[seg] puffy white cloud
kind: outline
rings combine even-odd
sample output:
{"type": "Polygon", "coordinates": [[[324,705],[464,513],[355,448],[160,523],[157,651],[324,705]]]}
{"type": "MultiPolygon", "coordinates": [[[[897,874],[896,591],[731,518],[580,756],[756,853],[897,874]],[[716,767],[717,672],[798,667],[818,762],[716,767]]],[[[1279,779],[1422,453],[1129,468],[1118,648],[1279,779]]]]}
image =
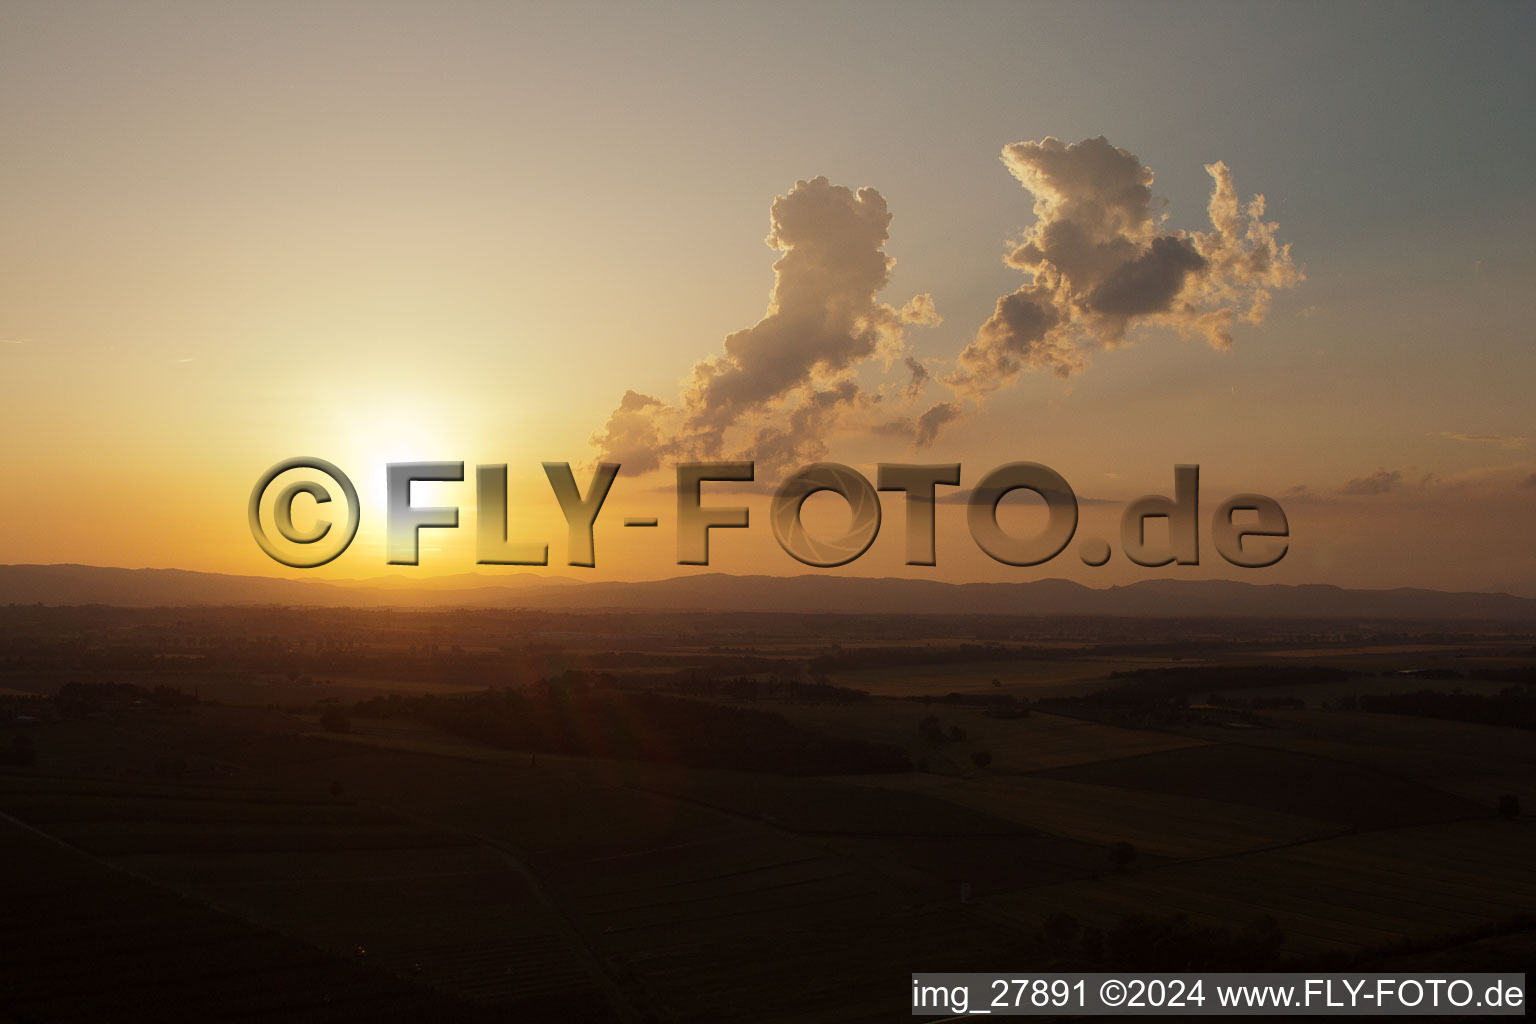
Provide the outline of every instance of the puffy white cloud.
{"type": "Polygon", "coordinates": [[[603,431],[592,438],[592,443],[601,449],[604,460],[616,461],[639,474],[658,468],[663,457],[673,450],[672,442],[663,440],[658,422],[668,411],[666,405],[656,398],[628,390],[610,417],[603,431]]]}
{"type": "Polygon", "coordinates": [[[1262,322],[1273,291],[1301,281],[1288,247],[1276,241],[1277,224],[1265,221],[1262,195],[1242,204],[1225,163],[1206,165],[1214,186],[1208,209],[1211,232],[1166,231],[1163,218],[1154,212],[1153,174],[1136,156],[1100,137],[1069,145],[1053,138],[1011,144],[1003,149],[1002,161],[1034,198],[1035,221],[1005,258],[1028,276],[1021,288],[999,299],[994,312],[959,356],[955,372],[944,379],[961,396],[976,398],[1011,384],[1025,371],[1046,370],[1065,377],[1082,370],[1091,351],[1119,344],[1134,327],[1156,324],[1203,336],[1215,347],[1229,347],[1235,321],[1262,322]]]}
{"type": "MultiPolygon", "coordinates": [[[[782,254],[774,264],[775,284],[766,313],[756,324],[725,337],[722,351],[695,364],[677,401],[671,404],[630,392],[593,442],[606,458],[625,461],[640,471],[656,467],[665,456],[680,459],[743,457],[783,466],[820,457],[826,451],[825,438],[849,410],[868,407],[878,399],[863,392],[852,378],[863,364],[878,360],[888,367],[905,353],[904,329],[937,324],[940,319],[930,296],[918,294],[899,309],[878,300],[894,262],[884,251],[891,217],[884,199],[874,188],[849,189],[821,177],[800,181],[772,204],[767,244],[782,254]]],[[[922,380],[909,361],[913,378],[906,388],[920,390],[922,380]]]]}
{"type": "Polygon", "coordinates": [[[1034,198],[1035,221],[1005,258],[1028,279],[1003,298],[942,379],[957,400],[935,402],[919,415],[914,406],[934,377],[927,365],[905,355],[905,330],[942,322],[930,295],[916,295],[899,308],[880,301],[894,263],[884,250],[891,218],[884,198],[872,188],[848,189],[820,177],[801,181],[772,203],[767,243],[779,253],[769,306],[757,324],[726,336],[719,352],[695,363],[672,402],[629,392],[592,442],[605,456],[644,472],[673,460],[733,457],[783,466],[822,457],[830,434],[855,422],[880,434],[904,436],[915,447],[929,446],[944,426],[963,415],[960,399],[978,400],[1035,369],[1067,376],[1083,370],[1092,351],[1115,346],[1139,325],[1160,325],[1203,336],[1215,347],[1230,346],[1235,323],[1263,321],[1273,290],[1292,286],[1303,278],[1265,214],[1262,195],[1242,203],[1225,164],[1211,163],[1210,232],[1167,231],[1152,194],[1153,173],[1135,156],[1100,137],[1069,145],[1052,138],[1004,147],[1003,162],[1034,198]],[[855,381],[871,363],[890,371],[900,359],[908,379],[887,379],[869,393],[855,381]],[[886,416],[871,415],[883,397],[886,416]]]}

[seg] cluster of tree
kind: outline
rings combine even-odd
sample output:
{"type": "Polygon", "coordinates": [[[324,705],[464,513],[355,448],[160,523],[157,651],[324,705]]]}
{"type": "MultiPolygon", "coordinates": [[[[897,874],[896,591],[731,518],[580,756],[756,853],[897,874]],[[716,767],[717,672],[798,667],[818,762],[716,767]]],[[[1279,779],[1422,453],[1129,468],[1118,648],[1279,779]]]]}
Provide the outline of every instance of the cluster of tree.
{"type": "Polygon", "coordinates": [[[821,675],[808,681],[791,676],[771,675],[767,678],[744,676],[724,677],[687,672],[664,684],[667,691],[692,696],[746,702],[762,701],[797,704],[849,704],[869,700],[869,691],[836,686],[821,675]]]}
{"type": "Polygon", "coordinates": [[[495,746],[526,751],[619,758],[790,775],[885,773],[911,771],[911,762],[900,748],[805,729],[776,714],[653,692],[628,692],[614,688],[614,677],[570,672],[529,686],[454,697],[384,697],[358,703],[353,712],[359,717],[406,717],[495,746]]]}
{"type": "Polygon", "coordinates": [[[983,644],[969,643],[941,645],[839,648],[817,656],[810,660],[808,667],[818,673],[916,665],[959,664],[989,661],[1037,659],[1047,655],[1042,648],[1007,645],[992,642],[983,644]]]}
{"type": "Polygon", "coordinates": [[[1463,672],[1449,667],[1434,667],[1403,670],[1383,670],[1380,675],[1386,677],[1408,677],[1427,680],[1446,681],[1467,679],[1511,683],[1519,685],[1536,685],[1536,666],[1518,666],[1498,668],[1487,666],[1475,666],[1463,672]]]}
{"type": "Polygon", "coordinates": [[[10,728],[22,720],[44,720],[52,716],[51,699],[40,694],[0,694],[0,728],[10,728]]]}
{"type": "Polygon", "coordinates": [[[1272,919],[1262,919],[1240,929],[1194,924],[1182,915],[1165,916],[1135,915],[1125,917],[1111,929],[1084,928],[1075,916],[1061,911],[1047,919],[1040,935],[1043,946],[1056,958],[1080,970],[1097,971],[1177,972],[1202,971],[1267,971],[1279,968],[1283,934],[1272,919]]]}
{"type": "MultiPolygon", "coordinates": [[[[456,643],[420,642],[402,646],[394,636],[342,637],[283,637],[263,634],[247,636],[107,636],[86,640],[37,640],[28,645],[0,643],[0,679],[54,672],[96,676],[143,674],[159,678],[218,675],[281,677],[296,685],[320,685],[338,677],[380,679],[406,683],[445,683],[467,687],[516,684],[570,670],[649,670],[677,668],[680,659],[673,651],[571,650],[547,643],[508,644],[496,649],[468,648],[456,643]]],[[[825,677],[806,669],[806,658],[726,655],[693,655],[687,660],[712,678],[756,676],[793,680],[825,677]]]]}
{"type": "Polygon", "coordinates": [[[1007,694],[963,693],[951,692],[944,695],[919,695],[907,696],[901,699],[930,705],[935,703],[956,706],[982,708],[989,716],[1003,718],[1028,717],[1029,713],[1028,709],[1017,697],[1007,694]]]}
{"type": "Polygon", "coordinates": [[[1488,681],[1501,682],[1506,682],[1518,685],[1536,686],[1536,666],[1518,666],[1520,667],[1497,668],[1484,667],[1472,670],[1469,674],[1470,678],[1488,681]]]}
{"type": "Polygon", "coordinates": [[[164,710],[198,702],[196,695],[184,693],[179,687],[160,685],[150,688],[134,684],[111,682],[70,682],[61,687],[55,697],[61,716],[68,718],[81,718],[94,713],[137,706],[149,706],[164,710]]]}
{"type": "Polygon", "coordinates": [[[937,716],[928,716],[920,721],[918,729],[920,735],[931,744],[938,744],[946,742],[962,742],[966,737],[966,731],[958,726],[952,726],[946,731],[937,716]]]}
{"type": "MultiPolygon", "coordinates": [[[[546,645],[493,650],[465,650],[457,644],[420,643],[401,650],[397,637],[387,635],[292,637],[264,634],[181,637],[157,634],[121,636],[111,632],[95,637],[38,638],[30,643],[0,643],[0,678],[57,672],[107,678],[141,673],[158,678],[219,675],[284,677],[294,682],[327,680],[337,677],[374,678],[405,682],[443,682],[472,687],[527,678],[533,674],[553,674],[598,656],[574,655],[546,645]]],[[[638,655],[624,662],[632,667],[644,661],[638,655]]],[[[675,659],[657,663],[676,665],[675,659]]]]}
{"type": "Polygon", "coordinates": [[[1207,701],[1212,706],[1261,710],[1280,709],[1300,709],[1305,707],[1305,702],[1302,698],[1293,696],[1266,696],[1236,697],[1213,693],[1208,696],[1207,701]]]}
{"type": "Polygon", "coordinates": [[[1236,666],[1193,666],[1147,669],[1110,673],[1111,685],[1081,696],[1040,699],[1042,706],[1091,711],[1129,712],[1160,724],[1187,720],[1186,709],[1192,698],[1214,691],[1340,682],[1351,678],[1351,673],[1323,666],[1296,666],[1240,665],[1236,666]]]}
{"type": "Polygon", "coordinates": [[[1396,670],[1390,669],[1384,670],[1379,674],[1385,677],[1404,676],[1441,681],[1448,680],[1457,680],[1465,678],[1463,674],[1455,669],[1444,667],[1434,667],[1408,670],[1396,670]]]}
{"type": "MultiPolygon", "coordinates": [[[[582,666],[597,671],[674,668],[680,662],[677,654],[669,650],[611,650],[583,652],[579,659],[582,666]]],[[[696,656],[689,659],[708,666],[710,673],[716,676],[768,673],[784,670],[786,659],[751,654],[711,651],[705,656],[696,656]]],[[[567,656],[566,661],[574,660],[567,656]]]]}
{"type": "Polygon", "coordinates": [[[1187,666],[1116,671],[1110,674],[1111,685],[1093,694],[1092,699],[1107,702],[1129,698],[1133,701],[1144,698],[1186,698],[1192,694],[1217,690],[1230,690],[1342,682],[1350,678],[1353,673],[1332,667],[1312,665],[1238,665],[1234,666],[1187,666]]]}
{"type": "Polygon", "coordinates": [[[1344,710],[1354,710],[1506,726],[1525,729],[1536,729],[1536,688],[1524,685],[1504,689],[1496,694],[1454,693],[1426,690],[1397,694],[1363,694],[1341,698],[1337,705],[1344,710]]]}

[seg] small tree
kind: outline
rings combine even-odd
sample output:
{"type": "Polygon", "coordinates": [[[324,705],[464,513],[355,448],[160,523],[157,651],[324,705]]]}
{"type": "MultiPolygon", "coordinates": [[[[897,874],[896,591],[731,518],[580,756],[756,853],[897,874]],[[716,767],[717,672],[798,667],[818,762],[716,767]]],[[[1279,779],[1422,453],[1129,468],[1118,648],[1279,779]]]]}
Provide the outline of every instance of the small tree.
{"type": "Polygon", "coordinates": [[[1127,841],[1119,841],[1111,849],[1109,855],[1111,865],[1116,872],[1124,872],[1135,859],[1137,854],[1135,847],[1127,841]]]}
{"type": "Polygon", "coordinates": [[[978,750],[971,753],[971,759],[974,765],[979,769],[985,769],[991,765],[992,761],[992,756],[990,752],[982,750],[978,750]]]}
{"type": "Polygon", "coordinates": [[[1497,807],[1499,816],[1507,820],[1512,820],[1519,816],[1521,808],[1520,802],[1517,796],[1507,792],[1499,798],[1497,807]]]}

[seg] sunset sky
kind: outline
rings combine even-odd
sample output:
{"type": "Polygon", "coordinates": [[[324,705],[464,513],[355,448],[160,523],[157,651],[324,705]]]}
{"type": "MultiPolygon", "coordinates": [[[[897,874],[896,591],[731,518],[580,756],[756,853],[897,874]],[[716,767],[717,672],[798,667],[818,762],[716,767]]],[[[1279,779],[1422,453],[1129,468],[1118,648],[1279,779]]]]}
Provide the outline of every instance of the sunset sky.
{"type": "MultiPolygon", "coordinates": [[[[1066,577],[1097,586],[1176,576],[1536,593],[1536,338],[1535,9],[1531,4],[844,4],[142,3],[0,2],[0,417],[10,466],[0,517],[0,563],[64,562],[298,576],[259,551],[246,524],[245,502],[262,471],[288,456],[317,455],[347,470],[363,495],[359,539],[317,577],[426,576],[474,571],[474,464],[509,464],[512,537],[550,543],[551,571],[599,580],[677,576],[672,466],[685,458],[757,458],[760,488],[735,496],[719,484],[708,501],[753,506],[753,528],[711,538],[716,572],[811,572],[778,549],[767,524],[767,498],[787,467],[826,458],[874,475],[877,462],[962,463],[965,487],[1002,462],[1048,464],[1084,499],[1079,537],[1115,538],[1121,503],[1172,487],[1176,462],[1202,466],[1201,567],[1084,566],[1074,544],[1047,565],[1017,569],[990,561],[966,535],[963,504],[940,505],[937,567],[903,566],[901,496],[888,495],[880,539],[844,572],[961,580],[1066,577]],[[423,533],[421,566],[391,569],[383,559],[384,463],[409,459],[466,461],[466,482],[417,487],[416,503],[460,505],[461,529],[423,533]],[[1215,506],[1237,491],[1273,495],[1291,518],[1291,551],[1277,567],[1239,571],[1219,559],[1206,535],[1215,506]],[[566,568],[564,523],[539,463],[573,462],[581,486],[604,454],[624,465],[598,524],[596,569],[566,568]],[[659,530],[625,530],[627,515],[658,515],[659,530]]],[[[820,495],[811,515],[835,522],[834,498],[820,495]]],[[[1022,499],[1003,519],[1028,531],[1022,499]]]]}

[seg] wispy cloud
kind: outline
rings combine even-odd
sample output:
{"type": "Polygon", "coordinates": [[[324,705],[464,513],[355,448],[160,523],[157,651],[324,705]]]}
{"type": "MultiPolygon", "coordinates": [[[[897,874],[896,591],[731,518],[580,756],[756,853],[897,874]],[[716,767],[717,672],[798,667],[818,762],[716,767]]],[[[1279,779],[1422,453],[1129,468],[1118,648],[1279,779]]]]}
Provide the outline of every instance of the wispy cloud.
{"type": "Polygon", "coordinates": [[[1402,471],[1383,468],[1368,476],[1353,479],[1344,484],[1340,489],[1341,494],[1356,496],[1370,496],[1384,494],[1393,490],[1401,481],[1403,477],[1402,471]]]}
{"type": "MultiPolygon", "coordinates": [[[[1536,476],[1529,462],[1472,468],[1447,475],[1431,472],[1420,474],[1411,467],[1407,470],[1382,468],[1370,475],[1349,480],[1336,491],[1343,496],[1377,496],[1391,494],[1413,500],[1454,498],[1461,501],[1473,496],[1492,498],[1506,497],[1536,485],[1536,476]]],[[[1302,501],[1319,500],[1303,485],[1281,494],[1284,499],[1302,501]]]]}
{"type": "Polygon", "coordinates": [[[1525,436],[1497,434],[1472,434],[1441,431],[1438,435],[1429,435],[1464,443],[1485,445],[1512,450],[1517,450],[1526,448],[1528,440],[1525,436]]]}
{"type": "Polygon", "coordinates": [[[1329,500],[1315,493],[1306,484],[1297,484],[1280,493],[1280,498],[1287,503],[1318,504],[1329,500]]]}
{"type": "Polygon", "coordinates": [[[910,378],[903,390],[903,397],[910,400],[918,397],[931,379],[931,374],[924,364],[910,356],[906,356],[904,362],[910,374],[910,378]]]}

